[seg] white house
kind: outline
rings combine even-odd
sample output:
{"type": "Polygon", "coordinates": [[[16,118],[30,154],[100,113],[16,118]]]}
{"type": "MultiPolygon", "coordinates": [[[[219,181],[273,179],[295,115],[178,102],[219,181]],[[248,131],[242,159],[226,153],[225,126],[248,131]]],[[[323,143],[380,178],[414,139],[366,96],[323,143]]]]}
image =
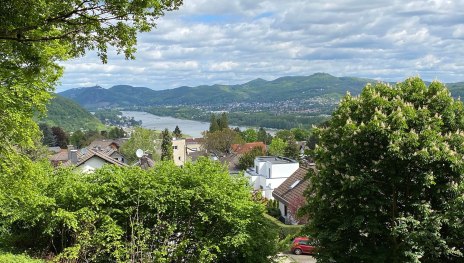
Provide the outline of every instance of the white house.
{"type": "Polygon", "coordinates": [[[186,160],[186,154],[187,156],[186,147],[186,141],[185,139],[181,139],[173,138],[172,142],[173,152],[173,159],[176,165],[178,166],[182,166],[185,164],[186,160]]]}
{"type": "Polygon", "coordinates": [[[255,158],[254,163],[254,167],[249,169],[245,172],[245,176],[248,176],[250,179],[250,183],[253,187],[254,190],[262,190],[263,197],[270,199],[275,199],[272,195],[274,189],[278,187],[299,168],[299,163],[292,159],[283,157],[269,156],[261,156],[255,158]]]}
{"type": "Polygon", "coordinates": [[[75,166],[75,169],[80,171],[84,173],[91,173],[106,164],[111,164],[121,166],[127,166],[126,164],[111,157],[94,150],[89,149],[83,154],[78,155],[78,150],[70,150],[69,153],[70,157],[68,161],[62,164],[64,166],[75,166]]]}

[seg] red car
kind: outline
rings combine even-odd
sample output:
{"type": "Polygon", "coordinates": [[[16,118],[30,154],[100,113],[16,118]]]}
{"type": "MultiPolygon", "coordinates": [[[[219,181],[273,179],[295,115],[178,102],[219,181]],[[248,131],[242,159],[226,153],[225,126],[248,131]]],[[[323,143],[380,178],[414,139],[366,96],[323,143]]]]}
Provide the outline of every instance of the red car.
{"type": "Polygon", "coordinates": [[[307,254],[312,254],[315,250],[314,242],[310,242],[312,241],[310,238],[306,237],[296,237],[293,241],[291,247],[291,252],[297,255],[300,255],[304,253],[307,254]]]}

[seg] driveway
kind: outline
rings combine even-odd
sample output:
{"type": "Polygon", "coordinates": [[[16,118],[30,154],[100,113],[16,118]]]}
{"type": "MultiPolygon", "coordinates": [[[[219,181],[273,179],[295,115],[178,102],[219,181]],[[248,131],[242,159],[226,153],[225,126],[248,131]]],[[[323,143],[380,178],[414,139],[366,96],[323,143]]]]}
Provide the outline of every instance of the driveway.
{"type": "Polygon", "coordinates": [[[289,252],[287,253],[283,253],[283,255],[287,257],[288,260],[282,261],[280,262],[291,263],[316,263],[316,259],[309,255],[295,255],[289,252]]]}

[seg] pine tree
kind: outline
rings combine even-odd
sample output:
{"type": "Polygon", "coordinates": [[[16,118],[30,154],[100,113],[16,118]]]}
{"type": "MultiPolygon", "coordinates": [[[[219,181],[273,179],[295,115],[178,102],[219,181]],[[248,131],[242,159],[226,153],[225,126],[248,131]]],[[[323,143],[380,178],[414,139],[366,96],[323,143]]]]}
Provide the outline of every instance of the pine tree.
{"type": "Polygon", "coordinates": [[[179,127],[178,128],[177,124],[173,132],[173,136],[175,136],[175,138],[180,138],[182,135],[182,133],[179,127]]]}
{"type": "Polygon", "coordinates": [[[167,128],[162,132],[161,155],[161,160],[173,160],[172,138],[171,134],[167,128]]]}
{"type": "Polygon", "coordinates": [[[219,130],[221,130],[228,129],[229,127],[228,122],[228,118],[226,113],[224,111],[221,115],[221,117],[218,121],[219,130]]]}
{"type": "Polygon", "coordinates": [[[209,132],[214,132],[220,130],[220,128],[218,124],[218,122],[214,113],[212,115],[211,113],[210,121],[210,125],[209,132]]]}

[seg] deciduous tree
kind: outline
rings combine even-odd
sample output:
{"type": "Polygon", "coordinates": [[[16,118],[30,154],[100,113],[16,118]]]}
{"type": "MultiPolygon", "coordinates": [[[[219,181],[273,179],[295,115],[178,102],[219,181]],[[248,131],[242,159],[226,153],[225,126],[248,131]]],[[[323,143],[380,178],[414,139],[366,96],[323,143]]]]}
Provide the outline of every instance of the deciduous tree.
{"type": "Polygon", "coordinates": [[[320,243],[317,256],[319,262],[462,262],[464,233],[462,226],[464,186],[464,109],[462,103],[453,99],[444,85],[435,81],[428,86],[416,76],[394,86],[381,83],[366,86],[358,97],[348,95],[344,97],[326,127],[316,129],[319,140],[315,150],[315,156],[318,172],[312,174],[307,195],[308,205],[305,210],[311,219],[308,227],[309,235],[318,239],[320,243]]]}
{"type": "Polygon", "coordinates": [[[269,146],[269,154],[273,156],[283,156],[285,153],[285,148],[287,144],[280,138],[278,137],[274,137],[272,140],[271,144],[269,146]]]}

